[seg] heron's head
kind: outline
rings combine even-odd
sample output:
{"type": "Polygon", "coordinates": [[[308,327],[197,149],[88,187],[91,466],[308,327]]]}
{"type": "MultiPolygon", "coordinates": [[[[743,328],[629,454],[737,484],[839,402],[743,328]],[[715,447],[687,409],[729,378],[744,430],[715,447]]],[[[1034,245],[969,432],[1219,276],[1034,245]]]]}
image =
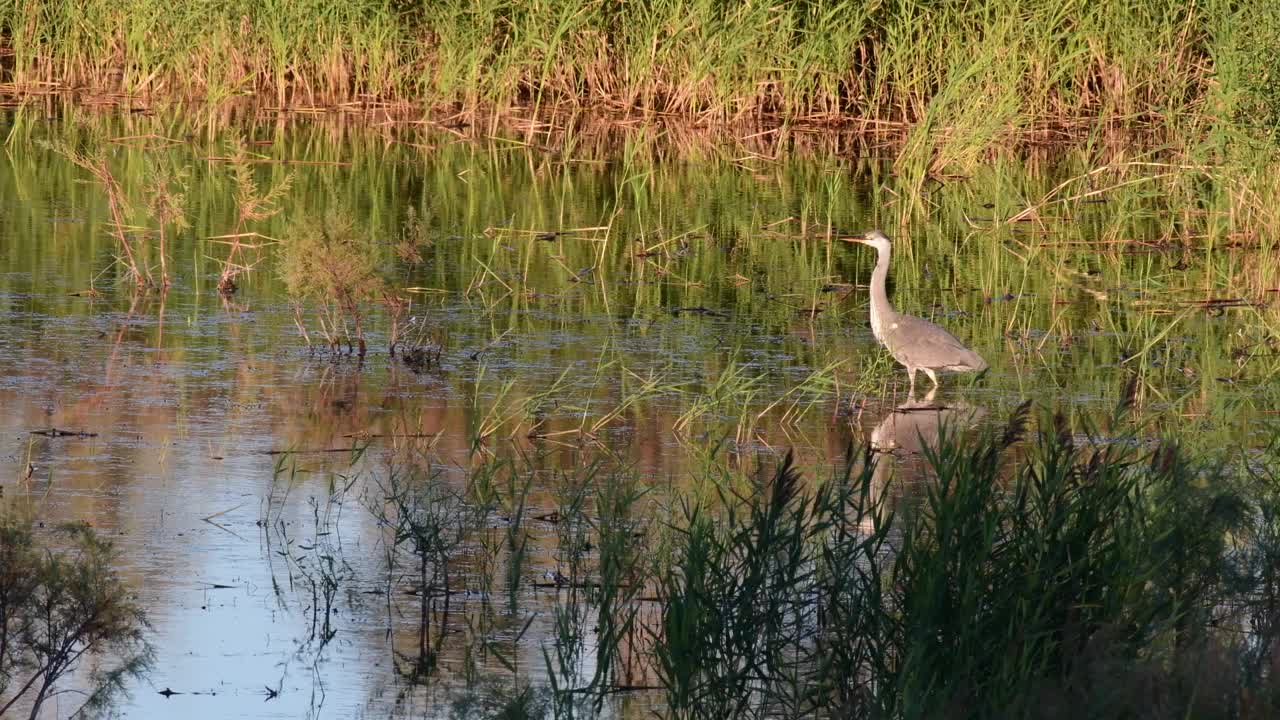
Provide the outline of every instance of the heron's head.
{"type": "Polygon", "coordinates": [[[888,251],[891,243],[889,238],[879,230],[872,230],[863,234],[845,237],[846,241],[868,245],[874,248],[878,251],[888,251]]]}

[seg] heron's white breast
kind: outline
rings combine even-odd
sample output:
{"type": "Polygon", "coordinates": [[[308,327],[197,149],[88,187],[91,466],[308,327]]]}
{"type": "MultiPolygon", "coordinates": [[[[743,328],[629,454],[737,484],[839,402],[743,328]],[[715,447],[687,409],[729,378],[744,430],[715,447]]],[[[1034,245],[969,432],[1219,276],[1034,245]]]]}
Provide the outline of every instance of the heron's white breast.
{"type": "MultiPolygon", "coordinates": [[[[873,306],[871,309],[870,316],[871,325],[874,337],[883,344],[885,332],[885,322],[873,306]]],[[[895,322],[894,327],[897,327],[895,322]]]]}

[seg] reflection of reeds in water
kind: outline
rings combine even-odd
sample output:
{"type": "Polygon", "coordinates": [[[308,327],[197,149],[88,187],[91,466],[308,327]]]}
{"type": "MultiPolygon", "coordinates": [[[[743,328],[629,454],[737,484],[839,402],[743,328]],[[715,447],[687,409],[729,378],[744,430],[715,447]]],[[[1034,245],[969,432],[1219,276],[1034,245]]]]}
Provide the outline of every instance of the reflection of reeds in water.
{"type": "Polygon", "coordinates": [[[454,590],[452,579],[456,569],[457,553],[463,541],[475,533],[480,518],[468,511],[467,505],[436,475],[423,476],[392,465],[377,486],[377,494],[371,501],[370,509],[390,536],[387,571],[389,579],[408,569],[414,593],[418,599],[416,654],[402,658],[402,673],[412,682],[420,682],[435,673],[450,620],[454,590]],[[407,559],[401,562],[398,550],[402,546],[406,549],[407,559]]]}
{"type": "MultiPolygon", "coordinates": [[[[1012,294],[1015,318],[1000,318],[1005,331],[1041,321],[1046,306],[1027,307],[1023,292],[1053,287],[1056,299],[1115,299],[1117,286],[1147,288],[1161,308],[1217,291],[1256,302],[1277,285],[1277,264],[1271,261],[1277,176],[1259,155],[1246,165],[1216,165],[1201,158],[1134,158],[1119,152],[1060,151],[985,163],[966,178],[928,189],[938,224],[910,208],[918,193],[908,180],[887,177],[877,162],[847,168],[822,158],[808,165],[756,159],[744,165],[711,158],[704,163],[652,165],[641,152],[624,164],[580,164],[550,175],[536,150],[483,153],[462,142],[443,146],[424,156],[408,142],[382,143],[374,131],[329,148],[321,128],[297,128],[275,140],[270,158],[251,158],[253,167],[268,169],[275,184],[290,176],[285,161],[318,163],[297,166],[281,214],[244,229],[280,239],[299,218],[323,218],[336,197],[374,197],[377,207],[356,217],[361,235],[371,238],[377,263],[413,266],[419,274],[388,289],[421,293],[458,293],[487,282],[493,290],[481,300],[499,318],[514,308],[632,314],[684,307],[781,317],[829,317],[832,309],[815,315],[833,278],[853,277],[853,259],[821,242],[832,231],[884,223],[891,213],[910,223],[911,247],[902,251],[895,268],[903,307],[924,310],[941,289],[952,288],[946,304],[972,312],[986,301],[1012,294]],[[408,166],[424,189],[416,199],[396,193],[408,166]],[[603,239],[567,231],[572,228],[603,228],[603,239]],[[326,165],[356,158],[340,175],[326,165]],[[929,269],[937,271],[930,282],[919,282],[929,269]],[[610,284],[625,279],[632,285],[622,290],[610,284]],[[574,282],[589,267],[590,282],[574,282]],[[1181,259],[1182,271],[1166,272],[1181,259]]],[[[147,183],[146,150],[129,145],[120,150],[129,160],[112,168],[127,200],[141,196],[147,183]]],[[[228,176],[193,174],[187,196],[195,202],[238,191],[228,176]]],[[[196,235],[216,238],[241,225],[237,209],[223,218],[193,218],[196,235]]],[[[155,127],[137,126],[135,134],[180,134],[154,119],[155,127]]],[[[25,122],[14,129],[22,140],[47,131],[25,122]]],[[[163,151],[177,156],[203,148],[177,145],[163,151]]],[[[68,186],[55,194],[72,198],[84,193],[68,186]]],[[[22,186],[40,193],[40,184],[21,176],[22,186]]]]}
{"type": "MultiPolygon", "coordinates": [[[[663,428],[675,416],[686,436],[729,429],[738,443],[761,436],[772,446],[805,441],[791,424],[822,392],[808,393],[800,379],[781,381],[771,367],[806,367],[816,391],[833,380],[820,370],[838,362],[859,378],[859,392],[879,392],[876,358],[832,341],[842,333],[856,338],[863,311],[857,293],[805,324],[808,335],[774,339],[834,277],[856,277],[857,256],[842,255],[820,240],[765,221],[786,211],[802,196],[839,220],[864,213],[856,192],[843,199],[813,168],[776,172],[775,180],[760,188],[737,170],[714,166],[696,173],[654,168],[640,199],[663,217],[683,207],[692,224],[714,226],[717,232],[684,236],[682,254],[654,261],[611,241],[603,258],[594,243],[478,238],[465,231],[492,226],[492,216],[519,211],[516,227],[551,227],[596,216],[574,204],[558,208],[536,202],[549,187],[520,164],[481,155],[475,175],[503,180],[472,179],[476,203],[461,203],[456,178],[465,167],[461,157],[442,153],[425,176],[435,199],[414,223],[436,228],[420,246],[433,267],[460,270],[406,278],[379,236],[394,235],[396,205],[380,208],[377,215],[351,217],[367,242],[361,249],[385,277],[383,288],[431,289],[413,293],[418,327],[465,339],[476,325],[487,326],[484,340],[458,339],[457,354],[496,351],[519,366],[552,366],[561,373],[576,356],[552,358],[536,341],[584,315],[594,319],[581,330],[590,342],[615,349],[599,361],[627,360],[618,373],[603,372],[590,403],[576,391],[544,397],[548,383],[511,374],[510,404],[485,421],[492,433],[594,435],[663,413],[663,428]],[[457,298],[484,269],[474,259],[515,285],[538,289],[459,316],[457,298]],[[709,346],[688,349],[687,340],[748,332],[759,327],[758,343],[777,343],[773,361],[709,346]],[[598,265],[607,281],[586,286],[563,279],[549,252],[571,267],[598,265]],[[759,214],[727,217],[705,209],[743,194],[759,214]],[[672,306],[727,312],[733,317],[667,311],[672,306]],[[652,352],[646,366],[627,354],[636,347],[652,352]],[[674,374],[651,357],[675,357],[674,374]],[[456,239],[441,240],[453,226],[465,229],[456,239]],[[450,322],[435,321],[442,307],[453,312],[450,322]],[[627,326],[606,321],[618,314],[632,318],[627,326]],[[641,398],[629,390],[646,385],[651,391],[641,398]],[[656,264],[670,273],[649,276],[656,264]],[[773,415],[755,419],[772,404],[773,415]],[[776,252],[783,239],[790,252],[776,252]]],[[[1164,192],[1165,178],[1140,177],[1138,165],[1125,165],[1103,195],[1063,203],[1052,219],[1041,212],[1036,222],[1052,226],[1052,235],[1030,234],[1031,222],[991,224],[961,244],[945,230],[926,225],[896,272],[904,307],[961,325],[997,366],[995,391],[1045,387],[1087,398],[1104,397],[1116,364],[1138,373],[1151,408],[1165,407],[1219,426],[1248,422],[1251,407],[1265,406],[1248,387],[1276,370],[1267,309],[1202,301],[1206,284],[1251,303],[1276,281],[1266,248],[1193,250],[1174,233],[1209,231],[1232,216],[1212,185],[1208,197],[1164,192]],[[1213,215],[1185,213],[1191,203],[1218,206],[1213,215]],[[1175,254],[1192,254],[1182,271],[1171,266],[1175,254]]],[[[1089,171],[1068,160],[1065,179],[1003,164],[964,183],[952,183],[930,194],[951,229],[991,221],[973,200],[990,198],[993,216],[1007,218],[1067,182],[1074,188],[1089,171]]],[[[285,214],[312,214],[332,189],[330,182],[300,169],[285,214]]],[[[597,169],[574,175],[574,194],[588,207],[617,181],[597,169]]],[[[353,182],[376,186],[389,180],[377,168],[409,159],[383,148],[367,168],[352,169],[353,182]]],[[[146,186],[145,158],[125,152],[117,177],[124,189],[146,186]]],[[[191,179],[207,202],[235,191],[227,177],[220,173],[191,179]]],[[[360,308],[369,333],[387,334],[396,314],[380,311],[375,297],[360,308]]],[[[51,235],[28,236],[12,228],[16,259],[60,243],[51,235]]],[[[276,272],[255,274],[254,298],[280,298],[276,272]]],[[[38,160],[24,155],[16,168],[25,192],[41,187],[27,164],[38,160]]],[[[54,177],[52,191],[83,204],[85,189],[54,177]]],[[[198,237],[234,223],[234,207],[228,217],[203,218],[198,237]]],[[[623,214],[610,231],[623,239],[644,228],[623,214]]],[[[686,234],[674,228],[653,228],[646,248],[686,234]]],[[[69,260],[56,268],[70,279],[84,278],[83,268],[69,260]]],[[[263,221],[284,236],[286,217],[263,221]]],[[[263,254],[266,262],[282,262],[284,252],[263,254]]],[[[318,305],[299,303],[300,311],[324,313],[318,305]]],[[[444,380],[475,375],[464,368],[444,380]]],[[[802,430],[812,434],[812,412],[802,430]]]]}

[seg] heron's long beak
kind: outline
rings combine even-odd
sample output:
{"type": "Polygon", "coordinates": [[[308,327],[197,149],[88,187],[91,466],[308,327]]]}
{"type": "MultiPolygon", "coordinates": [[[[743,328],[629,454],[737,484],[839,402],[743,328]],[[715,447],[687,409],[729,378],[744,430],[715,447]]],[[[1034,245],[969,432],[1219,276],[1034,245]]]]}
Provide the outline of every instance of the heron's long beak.
{"type": "Polygon", "coordinates": [[[840,236],[840,239],[846,242],[865,244],[868,242],[864,234],[857,234],[851,235],[840,236]]]}

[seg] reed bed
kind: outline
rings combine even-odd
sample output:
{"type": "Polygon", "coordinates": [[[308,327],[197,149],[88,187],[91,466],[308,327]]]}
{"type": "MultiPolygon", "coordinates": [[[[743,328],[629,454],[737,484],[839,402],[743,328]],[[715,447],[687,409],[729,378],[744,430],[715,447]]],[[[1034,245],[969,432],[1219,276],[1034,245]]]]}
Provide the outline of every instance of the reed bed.
{"type": "Polygon", "coordinates": [[[1280,101],[1270,63],[1280,48],[1276,9],[1270,3],[1198,2],[1029,2],[930,3],[911,0],[869,4],[850,0],[780,1],[733,5],[707,0],[653,0],[607,3],[424,0],[420,2],[283,0],[266,3],[120,3],[93,1],[0,4],[0,35],[8,52],[3,77],[10,91],[29,94],[74,90],[87,102],[116,101],[133,106],[176,100],[216,106],[250,97],[260,104],[309,112],[422,112],[450,124],[479,122],[479,113],[522,113],[533,134],[544,111],[590,109],[625,117],[679,117],[698,124],[849,125],[870,136],[887,132],[905,137],[908,152],[937,170],[970,166],[984,151],[1008,141],[1045,141],[1064,137],[1105,138],[1128,127],[1199,140],[1204,134],[1243,129],[1273,137],[1280,119],[1280,101]]]}
{"type": "Polygon", "coordinates": [[[721,493],[710,501],[685,502],[676,523],[674,561],[659,572],[664,619],[656,650],[672,718],[779,717],[1070,717],[1084,709],[1090,717],[1266,717],[1274,713],[1275,678],[1266,670],[1274,578],[1267,564],[1275,455],[1243,461],[1189,456],[1172,442],[1144,443],[1117,418],[1109,432],[1046,413],[1032,426],[1025,404],[1004,425],[974,437],[947,433],[928,450],[925,476],[906,498],[890,503],[874,488],[876,459],[816,487],[805,486],[788,456],[767,483],[753,487],[721,479],[721,493]]]}

